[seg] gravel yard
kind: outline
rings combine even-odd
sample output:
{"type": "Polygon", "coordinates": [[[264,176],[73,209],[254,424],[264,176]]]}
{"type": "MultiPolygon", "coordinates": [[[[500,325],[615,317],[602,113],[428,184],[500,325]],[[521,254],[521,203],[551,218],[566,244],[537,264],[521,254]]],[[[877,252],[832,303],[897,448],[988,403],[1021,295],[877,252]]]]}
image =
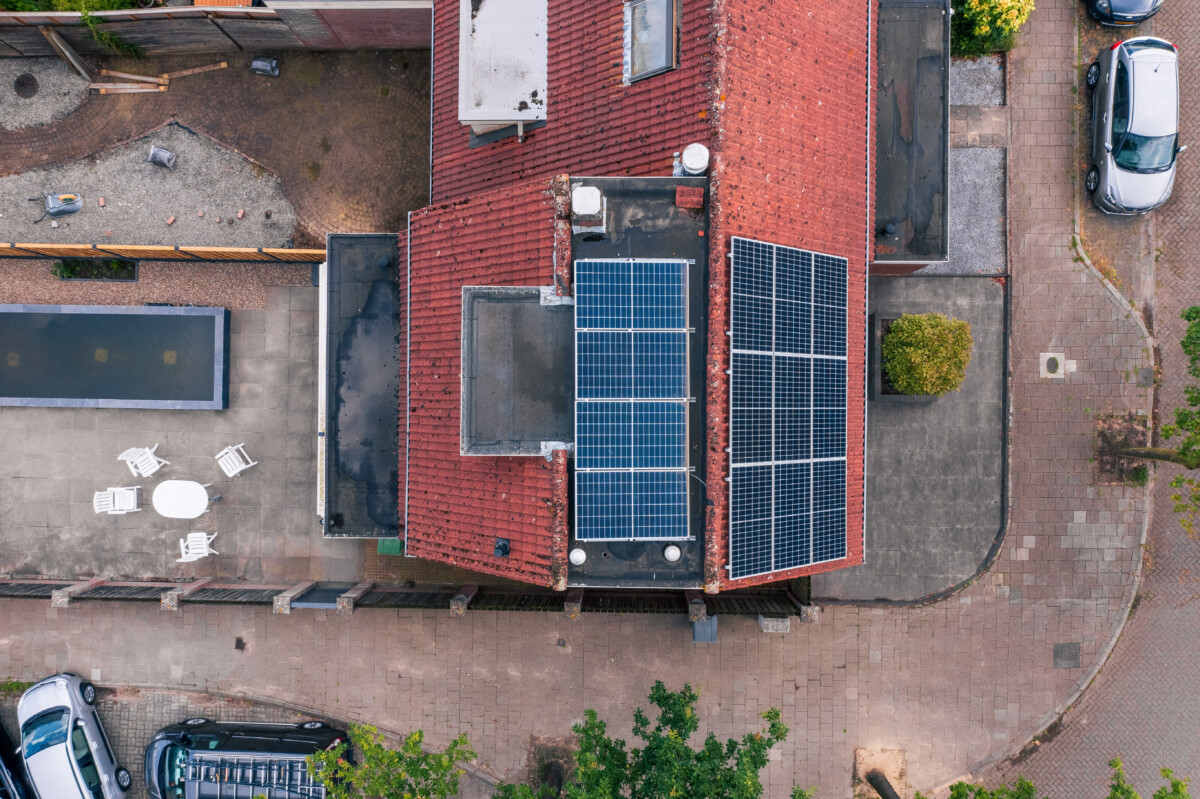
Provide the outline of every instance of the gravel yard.
{"type": "Polygon", "coordinates": [[[985,56],[975,59],[954,58],[951,62],[950,79],[950,105],[999,106],[1005,104],[1004,60],[999,56],[985,56]]]}
{"type": "Polygon", "coordinates": [[[220,307],[235,309],[262,309],[266,307],[266,288],[272,285],[310,285],[311,264],[217,263],[184,263],[164,261],[144,261],[139,263],[137,282],[116,282],[60,280],[51,273],[53,261],[29,260],[0,260],[0,304],[139,305],[152,302],[220,307]]]}
{"type": "Polygon", "coordinates": [[[278,177],[208,139],[173,123],[158,131],[93,158],[0,178],[0,239],[18,242],[144,244],[273,247],[283,247],[297,225],[296,212],[283,196],[278,177]],[[82,211],[60,219],[56,228],[49,217],[35,224],[43,209],[41,202],[27,202],[27,198],[62,192],[78,193],[83,199],[82,211]],[[147,161],[152,144],[177,155],[173,170],[147,161]],[[244,210],[244,218],[237,219],[238,210],[244,210]]]}
{"type": "Polygon", "coordinates": [[[88,99],[88,83],[60,58],[0,58],[0,126],[10,130],[45,125],[69,115],[88,99]]]}

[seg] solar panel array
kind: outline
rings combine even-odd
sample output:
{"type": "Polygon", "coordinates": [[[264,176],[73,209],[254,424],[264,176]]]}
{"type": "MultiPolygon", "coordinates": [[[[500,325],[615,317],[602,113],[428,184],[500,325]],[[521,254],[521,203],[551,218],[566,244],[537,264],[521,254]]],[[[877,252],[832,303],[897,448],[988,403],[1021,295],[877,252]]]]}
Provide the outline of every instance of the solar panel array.
{"type": "Polygon", "coordinates": [[[687,261],[590,260],[575,262],[576,360],[575,448],[576,514],[576,540],[684,539],[689,535],[688,493],[688,265],[687,261]]]}
{"type": "Polygon", "coordinates": [[[731,377],[730,578],[737,579],[843,558],[846,554],[846,517],[847,259],[734,237],[732,241],[731,377]]]}

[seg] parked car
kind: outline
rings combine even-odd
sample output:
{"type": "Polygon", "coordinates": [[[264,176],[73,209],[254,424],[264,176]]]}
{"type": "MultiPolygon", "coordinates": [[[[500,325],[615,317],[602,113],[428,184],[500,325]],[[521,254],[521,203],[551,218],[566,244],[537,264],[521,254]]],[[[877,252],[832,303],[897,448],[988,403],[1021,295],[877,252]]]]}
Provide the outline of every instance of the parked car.
{"type": "Polygon", "coordinates": [[[39,799],[115,799],[131,787],[130,773],[117,763],[109,741],[94,707],[96,688],[72,673],[63,673],[38,682],[24,693],[18,703],[17,711],[21,734],[21,752],[28,775],[39,799]]]}
{"type": "Polygon", "coordinates": [[[33,789],[29,784],[23,762],[19,751],[4,727],[0,724],[0,799],[36,799],[33,789]]]}
{"type": "Polygon", "coordinates": [[[1086,0],[1086,6],[1089,16],[1104,25],[1121,26],[1131,26],[1148,19],[1158,12],[1163,4],[1164,0],[1086,0]]]}
{"type": "Polygon", "coordinates": [[[1164,203],[1171,195],[1176,171],[1176,156],[1186,148],[1178,146],[1179,97],[1177,48],[1169,42],[1155,37],[1140,37],[1118,43],[1100,53],[1098,59],[1087,69],[1086,82],[1092,97],[1092,136],[1085,185],[1097,206],[1106,213],[1128,215],[1144,213],[1164,203]]]}
{"type": "MultiPolygon", "coordinates": [[[[246,796],[263,794],[275,799],[307,799],[324,796],[324,790],[308,771],[306,757],[315,752],[332,749],[347,739],[346,733],[317,720],[300,723],[216,722],[197,716],[164,728],[155,735],[145,752],[145,779],[149,795],[154,799],[221,799],[235,795],[221,785],[257,786],[253,795],[248,786],[246,796]]],[[[352,761],[351,753],[347,752],[345,758],[352,761]]]]}

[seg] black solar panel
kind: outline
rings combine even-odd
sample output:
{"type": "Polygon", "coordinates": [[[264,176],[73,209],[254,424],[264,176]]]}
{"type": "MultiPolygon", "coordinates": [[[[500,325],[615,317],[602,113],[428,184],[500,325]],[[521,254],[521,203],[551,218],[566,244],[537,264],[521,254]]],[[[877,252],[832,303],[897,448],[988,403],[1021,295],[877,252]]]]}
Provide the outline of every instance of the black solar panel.
{"type": "Polygon", "coordinates": [[[846,497],[847,301],[848,260],[841,258],[739,238],[732,238],[731,356],[731,418],[730,577],[736,579],[842,558],[846,556],[846,497]]]}
{"type": "Polygon", "coordinates": [[[675,539],[688,537],[687,441],[688,437],[688,261],[592,260],[575,263],[576,325],[576,539],[581,540],[675,539]]]}

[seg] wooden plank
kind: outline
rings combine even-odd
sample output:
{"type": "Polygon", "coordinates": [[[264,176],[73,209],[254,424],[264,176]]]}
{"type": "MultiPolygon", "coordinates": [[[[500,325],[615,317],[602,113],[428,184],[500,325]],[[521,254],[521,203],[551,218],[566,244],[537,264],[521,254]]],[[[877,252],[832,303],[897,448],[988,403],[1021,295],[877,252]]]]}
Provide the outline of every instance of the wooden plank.
{"type": "Polygon", "coordinates": [[[54,29],[47,26],[39,26],[39,30],[59,55],[85,79],[90,82],[94,80],[86,65],[79,56],[70,46],[54,29]]]}
{"type": "Polygon", "coordinates": [[[221,63],[197,67],[174,72],[161,74],[161,78],[168,81],[173,79],[202,73],[226,68],[228,66],[227,62],[219,62],[221,63]]]}
{"type": "Polygon", "coordinates": [[[149,83],[163,84],[167,82],[166,79],[156,76],[150,76],[140,75],[113,70],[103,69],[99,70],[101,75],[149,83]]]}
{"type": "Polygon", "coordinates": [[[168,87],[164,85],[154,86],[149,86],[141,84],[93,84],[89,87],[98,89],[100,94],[150,93],[166,91],[168,87]]]}
{"type": "Polygon", "coordinates": [[[192,260],[188,254],[179,252],[171,246],[116,245],[105,245],[103,250],[118,257],[142,260],[192,260]]]}

